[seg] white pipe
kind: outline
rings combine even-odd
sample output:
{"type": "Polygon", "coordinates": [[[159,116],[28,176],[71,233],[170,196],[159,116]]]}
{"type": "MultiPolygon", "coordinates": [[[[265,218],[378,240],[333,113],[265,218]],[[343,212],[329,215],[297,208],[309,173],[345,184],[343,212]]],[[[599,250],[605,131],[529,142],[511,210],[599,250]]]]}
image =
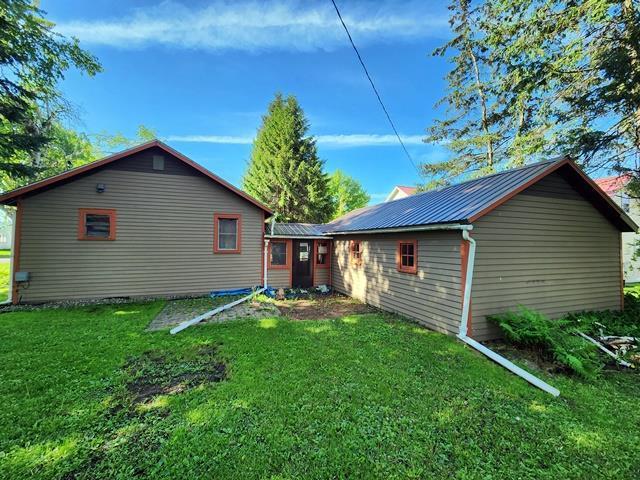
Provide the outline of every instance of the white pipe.
{"type": "Polygon", "coordinates": [[[268,253],[269,239],[265,239],[264,242],[263,274],[263,287],[266,289],[268,285],[267,277],[268,267],[268,253]]]}
{"type": "Polygon", "coordinates": [[[242,298],[212,310],[190,320],[183,322],[177,326],[170,330],[170,334],[175,334],[187,328],[211,317],[223,311],[231,308],[235,306],[248,300],[254,296],[265,291],[265,288],[261,288],[242,298]]]}
{"type": "Polygon", "coordinates": [[[462,236],[463,240],[469,242],[469,251],[467,259],[465,286],[461,318],[458,337],[462,341],[510,371],[524,379],[535,386],[557,397],[560,393],[559,390],[516,365],[507,359],[471,338],[467,336],[468,330],[468,321],[471,299],[471,294],[476,248],[476,241],[469,234],[470,228],[462,230],[462,236]]]}
{"type": "Polygon", "coordinates": [[[292,235],[266,235],[267,238],[274,239],[316,239],[325,240],[332,239],[332,237],[328,236],[320,235],[312,236],[308,236],[298,235],[300,236],[292,235]]]}

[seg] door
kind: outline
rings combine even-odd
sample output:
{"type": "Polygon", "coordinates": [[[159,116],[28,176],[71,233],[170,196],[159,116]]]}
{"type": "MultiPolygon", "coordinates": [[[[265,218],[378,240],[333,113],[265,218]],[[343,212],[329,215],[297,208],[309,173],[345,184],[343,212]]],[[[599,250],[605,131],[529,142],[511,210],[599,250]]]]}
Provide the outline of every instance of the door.
{"type": "Polygon", "coordinates": [[[292,286],[295,288],[308,288],[312,286],[312,240],[293,240],[293,251],[292,274],[292,286]]]}

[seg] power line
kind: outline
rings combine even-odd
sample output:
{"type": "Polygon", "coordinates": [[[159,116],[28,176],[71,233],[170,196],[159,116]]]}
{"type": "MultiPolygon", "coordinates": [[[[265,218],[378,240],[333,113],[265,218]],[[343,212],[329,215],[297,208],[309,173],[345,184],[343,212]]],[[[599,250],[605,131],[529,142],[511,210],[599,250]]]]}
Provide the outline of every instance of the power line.
{"type": "Polygon", "coordinates": [[[387,118],[390,125],[407,157],[420,176],[422,174],[410,154],[401,138],[389,113],[382,100],[380,95],[366,66],[354,42],[346,24],[343,19],[335,0],[331,0],[340,21],[347,35],[353,49],[376,96],[387,118]]]}

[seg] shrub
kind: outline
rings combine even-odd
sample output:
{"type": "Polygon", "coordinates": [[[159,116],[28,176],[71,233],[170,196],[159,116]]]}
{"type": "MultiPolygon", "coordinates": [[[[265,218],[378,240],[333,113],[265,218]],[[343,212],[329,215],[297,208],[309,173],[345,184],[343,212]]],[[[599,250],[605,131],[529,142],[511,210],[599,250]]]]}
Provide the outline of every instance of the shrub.
{"type": "Polygon", "coordinates": [[[563,366],[581,377],[590,379],[596,377],[603,365],[597,354],[597,350],[595,346],[576,336],[573,322],[568,319],[551,320],[541,313],[520,306],[517,311],[494,315],[487,317],[492,321],[498,324],[508,341],[516,345],[537,349],[542,356],[563,366]]]}

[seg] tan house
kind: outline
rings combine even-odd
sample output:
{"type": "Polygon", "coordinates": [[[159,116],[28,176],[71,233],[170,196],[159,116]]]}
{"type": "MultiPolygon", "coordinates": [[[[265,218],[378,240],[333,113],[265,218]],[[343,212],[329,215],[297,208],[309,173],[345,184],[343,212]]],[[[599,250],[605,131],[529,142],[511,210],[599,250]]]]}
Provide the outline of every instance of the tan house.
{"type": "MultiPolygon", "coordinates": [[[[631,175],[619,175],[596,179],[595,181],[602,190],[606,193],[637,223],[640,221],[640,202],[635,198],[631,198],[626,189],[627,185],[631,179],[631,175]]],[[[640,282],[640,260],[634,258],[640,236],[634,232],[626,232],[622,234],[623,248],[623,260],[625,280],[629,283],[635,283],[640,282]]]]}
{"type": "Polygon", "coordinates": [[[380,308],[402,314],[436,330],[483,340],[498,335],[485,316],[524,305],[552,316],[580,310],[621,309],[623,302],[621,232],[635,232],[637,225],[569,159],[551,160],[357,210],[327,224],[273,224],[268,208],[161,142],[155,141],[0,196],[0,203],[16,206],[12,302],[36,302],[65,299],[203,294],[216,289],[240,288],[266,284],[276,287],[306,287],[325,284],[380,308]]]}

